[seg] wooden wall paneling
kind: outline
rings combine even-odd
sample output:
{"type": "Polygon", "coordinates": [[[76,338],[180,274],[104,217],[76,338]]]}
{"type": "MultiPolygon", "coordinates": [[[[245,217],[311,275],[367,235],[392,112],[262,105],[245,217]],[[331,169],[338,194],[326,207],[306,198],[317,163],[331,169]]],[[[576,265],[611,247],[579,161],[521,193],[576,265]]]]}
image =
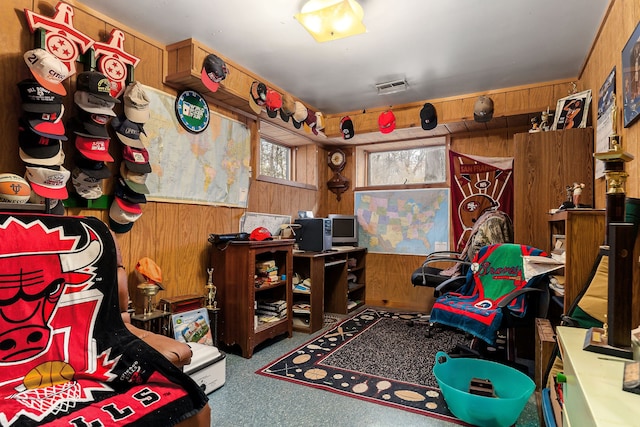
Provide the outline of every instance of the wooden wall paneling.
{"type": "Polygon", "coordinates": [[[506,92],[505,99],[507,111],[513,114],[515,113],[526,112],[530,111],[529,89],[525,89],[521,90],[518,90],[506,92]]]}
{"type": "Polygon", "coordinates": [[[33,0],[11,0],[0,2],[0,43],[2,50],[0,64],[0,73],[3,77],[0,81],[0,105],[9,106],[2,109],[4,114],[0,114],[0,131],[3,136],[0,146],[2,147],[2,156],[0,156],[0,173],[15,173],[23,177],[25,169],[24,165],[19,156],[18,133],[17,122],[21,112],[17,107],[20,103],[20,97],[16,85],[21,80],[30,77],[30,73],[23,59],[23,53],[33,48],[33,37],[29,31],[23,9],[33,9],[33,0]]]}
{"type": "MultiPolygon", "coordinates": [[[[454,122],[461,117],[465,117],[464,111],[463,100],[461,99],[455,99],[442,102],[441,111],[437,111],[438,117],[438,123],[443,123],[454,122]]],[[[473,109],[470,116],[473,117],[473,109]]]]}
{"type": "Polygon", "coordinates": [[[546,85],[529,89],[529,98],[528,102],[530,107],[537,107],[540,112],[545,111],[548,107],[550,111],[555,110],[555,104],[551,104],[554,100],[554,94],[553,85],[546,85]]]}

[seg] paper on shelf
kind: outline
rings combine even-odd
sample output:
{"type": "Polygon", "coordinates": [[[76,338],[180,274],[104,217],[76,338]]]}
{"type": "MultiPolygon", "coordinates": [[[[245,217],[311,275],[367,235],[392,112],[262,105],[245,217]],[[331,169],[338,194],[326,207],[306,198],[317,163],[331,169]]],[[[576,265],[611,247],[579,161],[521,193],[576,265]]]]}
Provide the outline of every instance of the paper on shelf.
{"type": "Polygon", "coordinates": [[[553,258],[541,256],[529,256],[523,256],[524,264],[524,270],[525,280],[528,280],[535,276],[551,272],[565,267],[562,261],[553,258]]]}

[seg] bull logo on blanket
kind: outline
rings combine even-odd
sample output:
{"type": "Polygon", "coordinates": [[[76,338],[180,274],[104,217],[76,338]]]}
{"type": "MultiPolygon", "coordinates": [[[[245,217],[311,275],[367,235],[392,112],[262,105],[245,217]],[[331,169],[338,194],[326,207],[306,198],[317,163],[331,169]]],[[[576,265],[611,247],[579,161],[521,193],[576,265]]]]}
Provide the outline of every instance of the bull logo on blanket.
{"type": "Polygon", "coordinates": [[[38,220],[27,224],[12,218],[0,225],[0,353],[0,392],[8,397],[0,407],[0,424],[9,425],[22,414],[38,420],[55,411],[68,408],[72,399],[80,401],[91,396],[74,377],[75,373],[87,370],[99,370],[105,378],[109,378],[109,366],[113,364],[96,356],[90,332],[82,319],[92,319],[97,315],[103,295],[92,287],[96,278],[94,265],[102,254],[103,246],[96,233],[84,224],[84,236],[66,235],[62,227],[49,228],[38,220]],[[70,342],[80,342],[84,351],[78,351],[78,347],[70,348],[70,342]]]}

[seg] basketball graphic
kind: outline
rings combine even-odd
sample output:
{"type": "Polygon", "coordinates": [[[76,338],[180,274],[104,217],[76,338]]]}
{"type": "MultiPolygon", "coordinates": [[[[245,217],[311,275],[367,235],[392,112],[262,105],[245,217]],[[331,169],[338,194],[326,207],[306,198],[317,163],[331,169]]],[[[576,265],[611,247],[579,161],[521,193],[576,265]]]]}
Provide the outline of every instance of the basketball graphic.
{"type": "Polygon", "coordinates": [[[27,389],[34,389],[47,387],[66,383],[72,380],[75,373],[75,371],[72,366],[65,362],[61,361],[49,361],[39,365],[26,374],[23,381],[24,385],[27,389]]]}

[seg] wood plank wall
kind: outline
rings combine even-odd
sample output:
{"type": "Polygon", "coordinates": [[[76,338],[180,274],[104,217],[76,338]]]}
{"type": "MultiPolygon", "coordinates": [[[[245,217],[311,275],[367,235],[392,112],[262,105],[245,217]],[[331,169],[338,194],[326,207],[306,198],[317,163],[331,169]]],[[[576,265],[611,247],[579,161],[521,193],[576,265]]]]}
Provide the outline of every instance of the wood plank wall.
{"type": "MultiPolygon", "coordinates": [[[[580,79],[580,87],[592,89],[593,99],[597,104],[597,92],[611,71],[615,66],[616,72],[616,103],[620,112],[623,105],[622,50],[640,21],[640,1],[613,0],[605,21],[595,42],[580,79]]],[[[640,136],[640,122],[636,122],[627,128],[623,128],[623,120],[622,113],[618,113],[617,118],[617,129],[620,136],[623,150],[633,155],[636,159],[625,164],[625,169],[629,176],[627,180],[626,191],[627,197],[640,198],[640,136]]],[[[640,239],[636,239],[636,243],[634,251],[633,303],[632,324],[635,328],[640,323],[640,239]]],[[[604,178],[597,180],[595,185],[596,207],[605,208],[605,202],[606,184],[604,178]]],[[[592,123],[596,122],[597,110],[592,108],[592,123]]]]}
{"type": "MultiPolygon", "coordinates": [[[[143,208],[143,214],[130,232],[118,236],[128,270],[133,271],[136,261],[148,255],[162,267],[167,289],[159,297],[203,293],[208,263],[209,246],[207,239],[210,233],[237,232],[239,219],[244,210],[236,208],[149,202],[143,208]]],[[[16,121],[20,113],[16,83],[30,75],[21,55],[34,46],[24,15],[24,8],[52,17],[57,0],[4,0],[0,5],[0,40],[3,50],[0,63],[0,131],[4,137],[1,141],[0,171],[24,174],[24,167],[18,156],[17,131],[16,121]]],[[[318,215],[353,212],[353,187],[347,191],[340,202],[327,190],[326,182],[332,175],[326,164],[327,148],[312,145],[297,148],[306,165],[304,183],[317,182],[318,190],[283,185],[251,179],[248,211],[295,215],[298,209],[311,210],[318,215]]],[[[368,259],[367,282],[367,303],[407,309],[429,310],[432,300],[431,289],[412,287],[409,281],[410,274],[422,261],[422,257],[371,254],[368,259]]],[[[135,71],[136,80],[169,93],[176,92],[163,84],[163,71],[168,67],[165,47],[142,34],[88,8],[81,3],[71,0],[69,4],[74,7],[74,26],[96,40],[106,40],[111,30],[116,27],[125,33],[125,50],[141,58],[141,62],[135,71]]],[[[595,94],[614,64],[618,69],[617,87],[621,88],[621,65],[620,52],[640,18],[640,3],[615,0],[612,8],[579,82],[579,89],[591,88],[595,94]]],[[[500,156],[513,155],[512,145],[513,133],[525,131],[529,123],[503,121],[500,129],[456,135],[449,140],[450,149],[469,154],[500,156]]],[[[544,102],[550,96],[555,99],[566,95],[567,84],[558,81],[550,94],[549,84],[529,89],[530,102],[544,102]]],[[[623,146],[640,160],[640,149],[637,143],[640,125],[621,131],[623,146]]],[[[627,165],[630,176],[627,188],[629,196],[640,197],[637,160],[627,165]]],[[[442,116],[462,117],[458,110],[465,110],[465,99],[442,101],[442,116]]],[[[233,112],[211,105],[212,110],[245,122],[252,130],[255,151],[258,139],[257,125],[233,112]]],[[[67,209],[67,214],[92,215],[108,221],[106,210],[67,209]]],[[[345,146],[348,156],[345,176],[355,177],[352,149],[345,146]]],[[[504,98],[504,105],[517,105],[523,101],[514,92],[504,98]]],[[[135,302],[137,278],[130,272],[130,289],[135,302]]],[[[68,168],[72,168],[73,145],[66,143],[68,168]]],[[[65,98],[66,111],[73,112],[72,97],[65,98]]],[[[109,166],[116,172],[119,159],[118,153],[111,149],[117,162],[109,166]]],[[[600,181],[596,187],[596,194],[604,194],[604,184],[600,181]]],[[[70,94],[74,89],[74,78],[67,83],[70,94]]],[[[596,197],[601,208],[604,204],[604,195],[596,197]]],[[[107,180],[104,191],[111,193],[111,183],[107,180]]],[[[622,105],[621,91],[618,89],[618,105],[622,105]]],[[[252,164],[254,177],[257,169],[254,158],[252,164]]],[[[638,316],[634,315],[634,324],[638,324],[638,316]]]]}

